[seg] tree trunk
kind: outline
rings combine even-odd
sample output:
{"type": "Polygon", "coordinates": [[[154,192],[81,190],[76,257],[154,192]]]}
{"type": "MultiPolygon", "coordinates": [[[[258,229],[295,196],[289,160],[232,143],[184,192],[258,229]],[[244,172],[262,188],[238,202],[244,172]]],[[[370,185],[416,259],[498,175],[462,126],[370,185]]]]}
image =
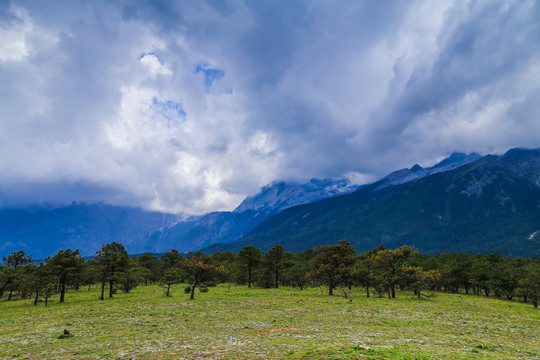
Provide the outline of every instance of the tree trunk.
{"type": "Polygon", "coordinates": [[[391,288],[392,299],[393,298],[395,298],[395,289],[393,285],[391,288]]]}
{"type": "Polygon", "coordinates": [[[64,302],[65,292],[66,287],[65,284],[61,284],[60,287],[60,298],[59,302],[61,303],[64,302]]]}
{"type": "Polygon", "coordinates": [[[104,295],[105,283],[106,283],[104,278],[101,283],[101,293],[100,300],[104,300],[104,295]]]}
{"type": "Polygon", "coordinates": [[[279,286],[279,271],[280,270],[276,269],[275,274],[275,288],[277,289],[279,286]]]}
{"type": "Polygon", "coordinates": [[[109,282],[109,298],[112,298],[113,296],[113,283],[114,283],[111,279],[109,282]]]}
{"type": "Polygon", "coordinates": [[[252,276],[252,271],[251,266],[248,266],[248,288],[251,288],[252,276]]]}
{"type": "Polygon", "coordinates": [[[37,305],[39,296],[39,291],[36,291],[35,299],[34,300],[33,304],[36,305],[37,305]]]}
{"type": "Polygon", "coordinates": [[[334,287],[332,282],[330,282],[329,285],[329,295],[333,295],[333,287],[334,287]]]}
{"type": "Polygon", "coordinates": [[[194,283],[192,287],[191,292],[190,299],[194,299],[194,296],[195,290],[198,284],[196,283],[194,283]]]}
{"type": "Polygon", "coordinates": [[[370,296],[369,285],[366,285],[366,293],[368,299],[370,296]]]}

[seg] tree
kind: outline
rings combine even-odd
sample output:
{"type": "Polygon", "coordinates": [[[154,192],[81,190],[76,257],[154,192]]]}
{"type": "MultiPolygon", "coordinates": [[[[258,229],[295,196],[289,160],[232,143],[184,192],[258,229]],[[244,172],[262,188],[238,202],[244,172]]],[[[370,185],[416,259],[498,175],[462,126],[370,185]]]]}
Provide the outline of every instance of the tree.
{"type": "Polygon", "coordinates": [[[142,276],[144,280],[145,285],[148,285],[149,280],[154,283],[160,279],[161,275],[161,271],[160,260],[155,256],[152,253],[146,252],[137,257],[137,260],[142,270],[142,276]]]}
{"type": "Polygon", "coordinates": [[[60,292],[60,298],[59,302],[64,302],[65,294],[67,286],[73,283],[82,273],[84,265],[84,259],[79,254],[79,250],[72,251],[71,249],[57,251],[59,252],[51,258],[48,258],[46,261],[52,273],[56,275],[60,292]]]}
{"type": "Polygon", "coordinates": [[[373,270],[375,280],[385,288],[388,293],[388,297],[395,298],[395,288],[402,279],[403,274],[400,273],[401,268],[404,266],[418,254],[417,250],[409,246],[404,246],[394,250],[381,250],[371,257],[371,266],[373,270]]]}
{"type": "Polygon", "coordinates": [[[252,273],[255,267],[260,263],[261,259],[261,251],[253,245],[247,245],[239,252],[239,256],[242,262],[246,265],[248,273],[248,286],[250,289],[252,282],[252,273]]]}
{"type": "Polygon", "coordinates": [[[174,249],[170,251],[163,254],[160,260],[162,264],[164,271],[168,269],[172,268],[178,264],[183,258],[183,256],[176,250],[174,249]]]}
{"type": "Polygon", "coordinates": [[[55,286],[54,285],[57,279],[52,272],[49,266],[42,263],[34,267],[31,272],[28,276],[27,281],[28,285],[34,294],[34,299],[33,304],[36,306],[41,296],[47,300],[55,286]]]}
{"type": "Polygon", "coordinates": [[[472,265],[470,271],[470,283],[474,286],[474,290],[475,294],[479,294],[482,288],[486,297],[490,295],[492,287],[492,282],[493,264],[490,263],[488,257],[485,255],[478,255],[473,258],[472,265]]]}
{"type": "Polygon", "coordinates": [[[185,274],[188,280],[191,284],[191,292],[190,299],[194,299],[195,290],[200,284],[204,282],[209,281],[217,277],[221,277],[226,275],[226,271],[224,267],[217,267],[207,263],[207,259],[193,258],[189,259],[185,259],[178,264],[180,271],[185,274]]]}
{"type": "Polygon", "coordinates": [[[421,292],[424,288],[428,287],[432,287],[440,278],[440,274],[437,270],[433,270],[425,271],[420,267],[416,266],[404,266],[401,270],[403,275],[404,285],[408,286],[413,289],[414,293],[420,300],[421,296],[425,296],[421,292]]]}
{"type": "Polygon", "coordinates": [[[294,286],[298,286],[302,291],[307,281],[308,277],[309,267],[307,261],[302,253],[298,254],[296,253],[287,252],[285,255],[285,261],[284,278],[288,281],[294,286]]]}
{"type": "Polygon", "coordinates": [[[370,287],[373,286],[374,280],[373,267],[373,263],[372,259],[378,252],[382,250],[386,250],[386,248],[382,245],[370,250],[366,253],[360,254],[356,263],[353,269],[352,276],[355,281],[359,283],[365,287],[367,299],[370,297],[370,287]]]}
{"type": "Polygon", "coordinates": [[[178,268],[171,268],[167,270],[166,270],[163,276],[160,280],[161,285],[165,288],[165,293],[168,298],[170,295],[170,290],[172,286],[177,284],[181,282],[183,280],[182,279],[177,269],[178,268]]]}
{"type": "Polygon", "coordinates": [[[356,255],[353,250],[347,242],[341,242],[337,245],[328,245],[320,246],[314,249],[314,256],[311,260],[310,263],[312,270],[310,276],[321,281],[328,286],[328,294],[333,296],[333,291],[336,286],[341,283],[350,276],[353,267],[356,261],[356,255]]]}
{"type": "Polygon", "coordinates": [[[100,299],[104,301],[104,291],[106,283],[109,282],[109,297],[113,298],[113,286],[118,276],[118,274],[126,268],[129,262],[129,256],[123,245],[117,242],[113,242],[108,244],[103,245],[101,249],[97,253],[95,260],[97,264],[101,280],[101,294],[100,299]]]}
{"type": "Polygon", "coordinates": [[[125,293],[129,293],[132,290],[138,286],[142,279],[141,273],[141,269],[137,261],[130,259],[127,265],[123,271],[119,273],[117,279],[117,283],[122,291],[125,293]]]}
{"type": "Polygon", "coordinates": [[[5,280],[0,290],[0,299],[3,295],[5,289],[9,289],[8,300],[11,300],[13,292],[18,286],[18,281],[21,275],[20,268],[23,266],[32,262],[32,256],[30,255],[27,256],[24,251],[19,251],[15,252],[12,252],[9,256],[1,258],[6,267],[4,270],[4,276],[5,280]]]}
{"type": "Polygon", "coordinates": [[[538,304],[540,296],[540,263],[531,263],[524,267],[525,273],[525,277],[519,280],[519,284],[518,291],[531,301],[534,307],[534,308],[538,308],[538,304]]]}
{"type": "Polygon", "coordinates": [[[285,248],[281,245],[277,244],[269,250],[268,254],[270,261],[272,271],[273,270],[275,277],[275,288],[279,288],[279,275],[281,270],[283,266],[283,260],[285,252],[285,248]]]}
{"type": "Polygon", "coordinates": [[[92,284],[94,284],[98,279],[99,281],[99,267],[95,259],[90,259],[84,263],[83,269],[81,275],[81,280],[83,284],[88,286],[88,291],[92,290],[91,289],[92,284]]]}

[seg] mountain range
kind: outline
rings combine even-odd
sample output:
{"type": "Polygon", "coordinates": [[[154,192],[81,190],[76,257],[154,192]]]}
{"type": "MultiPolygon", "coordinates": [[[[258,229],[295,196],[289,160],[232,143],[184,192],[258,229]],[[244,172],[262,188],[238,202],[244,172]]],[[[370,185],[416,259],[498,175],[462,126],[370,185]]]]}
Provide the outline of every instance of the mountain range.
{"type": "Polygon", "coordinates": [[[245,199],[234,211],[224,212],[214,212],[200,216],[180,215],[145,211],[139,208],[114,206],[101,203],[95,204],[75,203],[65,206],[42,205],[0,209],[0,256],[5,256],[14,251],[23,250],[38,259],[53,255],[59,250],[68,248],[80,249],[82,255],[91,256],[104,244],[113,241],[121,242],[131,254],[146,252],[162,253],[174,248],[181,252],[195,251],[218,242],[230,242],[240,239],[265,219],[283,209],[296,205],[354,191],[359,187],[346,180],[313,179],[304,185],[294,182],[276,182],[263,187],[257,195],[245,199]]]}
{"type": "MultiPolygon", "coordinates": [[[[473,175],[480,179],[491,179],[494,173],[490,165],[478,166],[490,159],[498,159],[500,167],[497,174],[509,172],[513,181],[523,180],[517,173],[523,172],[522,156],[511,155],[532,152],[534,159],[539,150],[513,150],[501,157],[456,153],[428,169],[417,165],[391,173],[373,184],[356,185],[345,179],[313,179],[304,184],[293,182],[274,182],[262,188],[258,194],[247,198],[233,211],[212,213],[196,216],[149,212],[138,208],[120,207],[103,204],[75,204],[59,207],[38,206],[0,209],[0,255],[4,256],[12,251],[23,250],[37,258],[43,258],[65,248],[80,249],[83,255],[94,255],[104,242],[117,241],[123,243],[130,254],[148,251],[157,253],[176,249],[182,252],[204,249],[209,252],[227,250],[238,250],[247,244],[253,244],[264,250],[280,242],[289,250],[300,250],[322,244],[347,239],[359,250],[371,248],[380,244],[391,247],[406,243],[427,252],[454,251],[487,252],[487,244],[495,240],[489,237],[509,228],[488,225],[494,219],[489,216],[487,224],[467,207],[479,207],[472,198],[479,195],[462,184],[472,181],[471,175],[458,175],[468,167],[479,166],[473,175]],[[475,246],[464,246],[471,237],[459,235],[463,226],[475,226],[472,221],[487,227],[484,237],[475,237],[475,246]],[[441,208],[440,203],[449,205],[458,202],[463,191],[468,192],[475,205],[463,202],[464,210],[456,212],[454,208],[441,208]],[[462,223],[466,212],[474,219],[465,225],[456,225],[456,218],[462,223]],[[452,241],[449,247],[445,242],[453,236],[461,239],[452,241]],[[425,217],[415,217],[416,213],[432,215],[425,217]],[[426,189],[431,189],[432,195],[426,197],[426,189]],[[442,189],[438,181],[442,181],[447,188],[442,189]]],[[[484,207],[501,218],[528,223],[516,236],[521,239],[524,231],[532,240],[532,248],[524,245],[511,252],[499,246],[501,253],[528,256],[524,252],[537,251],[535,227],[538,222],[528,207],[529,220],[522,219],[522,198],[518,198],[508,184],[500,184],[502,190],[491,194],[499,199],[506,199],[502,194],[506,194],[515,205],[515,214],[500,214],[498,202],[488,201],[492,183],[500,183],[497,176],[486,188],[480,186],[484,207]]],[[[538,171],[533,189],[538,189],[538,171]]]]}
{"type": "Polygon", "coordinates": [[[215,245],[204,250],[210,252],[241,249],[244,245],[254,245],[264,251],[277,244],[281,244],[291,251],[298,251],[320,245],[336,243],[340,240],[347,240],[359,251],[366,251],[379,245],[394,248],[404,245],[413,245],[423,252],[429,253],[448,252],[485,253],[496,252],[509,256],[540,257],[540,150],[513,149],[501,156],[488,155],[459,166],[451,166],[448,170],[431,172],[416,165],[409,169],[397,171],[382,179],[352,193],[289,208],[267,219],[241,240],[229,244],[215,245]]]}

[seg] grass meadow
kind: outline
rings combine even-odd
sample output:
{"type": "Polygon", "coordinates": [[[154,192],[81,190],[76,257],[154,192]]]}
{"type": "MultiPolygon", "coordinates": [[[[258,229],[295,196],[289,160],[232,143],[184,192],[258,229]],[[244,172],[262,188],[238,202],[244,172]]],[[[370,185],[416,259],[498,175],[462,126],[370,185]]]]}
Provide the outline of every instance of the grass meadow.
{"type": "Polygon", "coordinates": [[[118,293],[114,298],[98,301],[98,288],[67,292],[65,303],[59,303],[55,295],[47,308],[41,303],[34,307],[31,300],[0,301],[0,359],[295,359],[540,359],[540,312],[528,304],[482,297],[440,293],[434,298],[423,300],[413,298],[411,293],[398,291],[396,299],[372,297],[368,299],[362,289],[353,289],[345,299],[338,290],[334,296],[327,296],[325,288],[310,288],[302,290],[290,288],[270,289],[248,288],[244,286],[222,284],[206,293],[197,292],[195,300],[188,300],[189,295],[183,293],[184,284],[174,287],[171,297],[165,297],[159,286],[140,286],[128,294],[118,293]],[[68,329],[73,336],[62,337],[63,329],[68,329]]]}

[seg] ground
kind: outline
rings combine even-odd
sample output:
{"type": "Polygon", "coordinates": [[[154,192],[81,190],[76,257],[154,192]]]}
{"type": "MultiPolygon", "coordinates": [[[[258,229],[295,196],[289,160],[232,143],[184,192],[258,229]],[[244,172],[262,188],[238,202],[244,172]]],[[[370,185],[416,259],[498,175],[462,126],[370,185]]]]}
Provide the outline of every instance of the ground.
{"type": "Polygon", "coordinates": [[[65,303],[58,303],[56,295],[46,309],[43,303],[33,306],[31,300],[0,301],[0,358],[43,359],[301,359],[540,359],[540,312],[529,304],[482,297],[439,293],[435,298],[420,301],[407,292],[398,292],[396,299],[374,297],[367,299],[362,289],[347,291],[348,299],[338,290],[334,296],[328,296],[324,288],[295,289],[291,288],[269,289],[248,288],[244,286],[222,284],[206,293],[197,292],[195,300],[189,300],[189,294],[183,294],[183,285],[175,286],[171,297],[165,297],[159,286],[140,286],[128,294],[118,293],[113,299],[99,300],[98,288],[68,292],[65,303]],[[73,336],[61,336],[66,328],[73,336]]]}

